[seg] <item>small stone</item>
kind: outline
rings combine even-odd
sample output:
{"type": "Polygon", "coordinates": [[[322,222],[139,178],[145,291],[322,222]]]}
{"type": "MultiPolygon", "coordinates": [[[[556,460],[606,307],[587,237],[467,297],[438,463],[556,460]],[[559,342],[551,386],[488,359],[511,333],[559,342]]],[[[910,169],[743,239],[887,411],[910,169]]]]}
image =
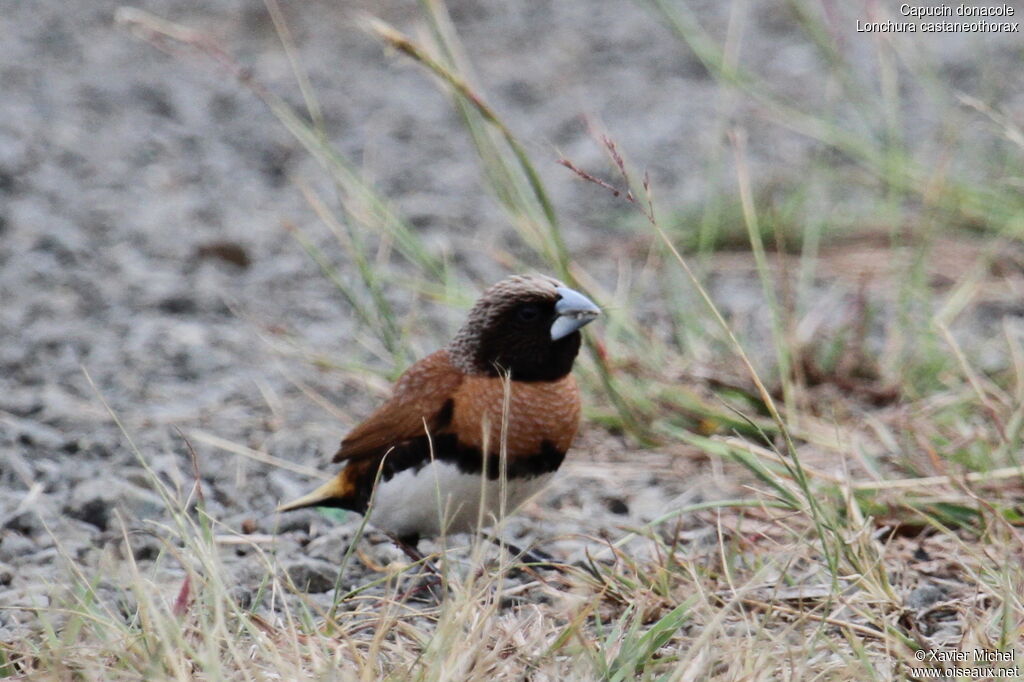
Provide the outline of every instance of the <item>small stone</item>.
{"type": "Polygon", "coordinates": [[[248,609],[252,607],[256,592],[248,587],[241,585],[236,585],[228,589],[230,597],[241,609],[248,609]]]}
{"type": "Polygon", "coordinates": [[[28,610],[44,609],[50,606],[51,600],[50,596],[35,589],[26,588],[21,590],[5,594],[3,607],[8,608],[28,610]]]}
{"type": "Polygon", "coordinates": [[[276,529],[278,533],[285,533],[296,532],[309,533],[312,525],[317,517],[317,513],[312,511],[306,510],[282,515],[276,529]]]}
{"type": "Polygon", "coordinates": [[[326,534],[318,537],[309,542],[305,550],[310,557],[323,560],[335,565],[339,565],[348,551],[351,540],[351,533],[343,529],[339,529],[345,532],[334,532],[335,528],[326,534]]]}
{"type": "Polygon", "coordinates": [[[151,561],[156,559],[159,555],[162,548],[161,542],[155,537],[148,535],[136,535],[130,536],[129,542],[132,555],[136,561],[151,561]]]}
{"type": "Polygon", "coordinates": [[[607,508],[611,513],[619,515],[628,515],[630,510],[626,502],[622,498],[614,497],[606,499],[606,504],[607,508]]]}
{"type": "Polygon", "coordinates": [[[219,241],[203,244],[196,248],[195,258],[202,260],[206,259],[217,260],[233,265],[240,269],[248,268],[251,264],[251,259],[245,248],[239,243],[227,241],[219,241]]]}
{"type": "Polygon", "coordinates": [[[15,429],[18,433],[18,443],[24,446],[52,452],[58,450],[66,440],[59,431],[41,423],[26,419],[20,419],[15,425],[15,429]]]}
{"type": "Polygon", "coordinates": [[[98,498],[93,498],[84,503],[77,511],[75,518],[92,525],[102,531],[107,530],[109,525],[110,511],[109,504],[105,501],[98,498]]]}
{"type": "Polygon", "coordinates": [[[126,518],[137,520],[161,517],[164,513],[164,504],[160,497],[151,491],[122,480],[104,478],[82,481],[74,489],[63,511],[71,517],[91,524],[102,530],[106,529],[112,517],[112,508],[121,507],[126,511],[126,518]]]}
{"type": "Polygon", "coordinates": [[[44,528],[37,514],[30,511],[25,511],[9,519],[3,526],[6,529],[14,531],[24,536],[30,536],[42,533],[44,528]]]}
{"type": "Polygon", "coordinates": [[[322,560],[312,559],[302,559],[287,565],[285,569],[291,580],[298,589],[311,593],[322,593],[333,589],[337,576],[337,567],[333,564],[322,560]]]}
{"type": "Polygon", "coordinates": [[[35,553],[38,550],[38,546],[28,538],[16,532],[7,531],[0,534],[0,562],[8,563],[12,563],[16,560],[35,553]]]}
{"type": "Polygon", "coordinates": [[[905,607],[914,610],[921,610],[941,601],[945,598],[945,592],[940,588],[931,584],[925,584],[916,588],[909,594],[905,600],[905,607]]]}
{"type": "Polygon", "coordinates": [[[198,310],[198,305],[194,298],[186,296],[171,296],[164,299],[158,304],[158,308],[163,312],[176,315],[188,315],[195,314],[198,310]]]}

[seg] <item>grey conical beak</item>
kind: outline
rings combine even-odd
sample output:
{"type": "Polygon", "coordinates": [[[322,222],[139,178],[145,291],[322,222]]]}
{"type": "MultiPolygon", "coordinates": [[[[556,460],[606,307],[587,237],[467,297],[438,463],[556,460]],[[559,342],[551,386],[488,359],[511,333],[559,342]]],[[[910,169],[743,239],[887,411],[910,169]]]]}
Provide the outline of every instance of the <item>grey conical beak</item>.
{"type": "Polygon", "coordinates": [[[566,287],[555,288],[560,297],[555,306],[556,318],[551,327],[551,341],[556,341],[576,331],[595,319],[600,313],[598,306],[581,293],[566,287]]]}

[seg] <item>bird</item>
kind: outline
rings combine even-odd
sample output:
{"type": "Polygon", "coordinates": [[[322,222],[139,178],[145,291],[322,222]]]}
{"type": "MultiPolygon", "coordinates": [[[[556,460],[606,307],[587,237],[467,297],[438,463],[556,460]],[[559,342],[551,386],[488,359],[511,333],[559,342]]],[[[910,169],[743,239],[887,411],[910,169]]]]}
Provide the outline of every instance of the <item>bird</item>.
{"type": "Polygon", "coordinates": [[[421,538],[473,531],[517,506],[545,486],[562,463],[578,431],[581,409],[580,392],[571,371],[581,345],[581,329],[600,315],[600,309],[590,298],[547,275],[511,275],[486,289],[472,307],[464,323],[447,346],[415,362],[397,379],[390,397],[344,437],[332,461],[346,465],[316,490],[278,508],[282,512],[311,507],[336,507],[368,516],[367,523],[387,534],[413,558],[421,538]]]}

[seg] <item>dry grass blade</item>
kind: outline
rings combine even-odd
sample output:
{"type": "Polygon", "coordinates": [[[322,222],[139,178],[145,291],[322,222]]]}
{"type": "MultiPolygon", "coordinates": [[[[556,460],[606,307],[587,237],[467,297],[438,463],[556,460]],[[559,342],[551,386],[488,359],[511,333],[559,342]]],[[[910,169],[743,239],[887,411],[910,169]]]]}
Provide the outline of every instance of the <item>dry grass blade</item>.
{"type": "Polygon", "coordinates": [[[289,470],[307,477],[326,480],[329,475],[318,469],[297,464],[239,444],[200,430],[191,430],[190,436],[197,441],[247,458],[277,468],[289,470]]]}

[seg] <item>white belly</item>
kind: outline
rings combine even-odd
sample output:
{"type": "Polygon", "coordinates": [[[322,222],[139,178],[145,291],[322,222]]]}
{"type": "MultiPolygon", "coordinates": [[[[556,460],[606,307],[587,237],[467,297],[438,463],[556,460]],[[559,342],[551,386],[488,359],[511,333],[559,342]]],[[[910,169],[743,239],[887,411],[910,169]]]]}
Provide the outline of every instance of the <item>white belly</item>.
{"type": "Polygon", "coordinates": [[[524,501],[543,487],[551,479],[551,473],[528,478],[507,479],[503,496],[501,480],[484,480],[481,474],[462,473],[454,464],[435,460],[418,470],[408,469],[379,484],[370,511],[369,522],[377,528],[401,536],[416,534],[427,536],[475,531],[480,526],[491,526],[499,515],[511,513],[524,501]]]}

